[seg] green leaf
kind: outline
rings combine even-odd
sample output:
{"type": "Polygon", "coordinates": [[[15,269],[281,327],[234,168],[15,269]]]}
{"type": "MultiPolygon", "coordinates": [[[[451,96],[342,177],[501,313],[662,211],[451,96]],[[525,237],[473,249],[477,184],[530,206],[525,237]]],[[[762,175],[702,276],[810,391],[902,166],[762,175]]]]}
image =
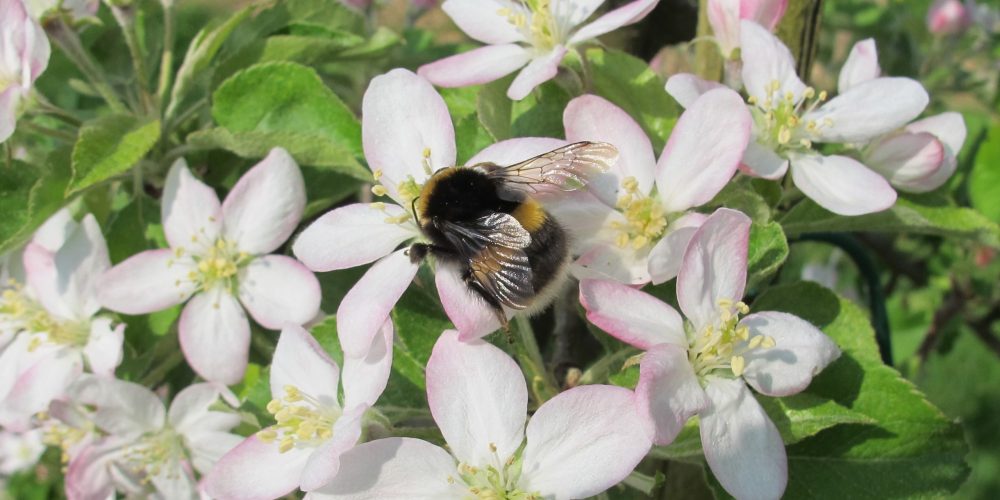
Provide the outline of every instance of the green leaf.
{"type": "Polygon", "coordinates": [[[158,120],[146,121],[127,115],[108,115],[89,122],[82,127],[72,152],[72,178],[66,194],[74,193],[128,171],[133,166],[148,153],[160,137],[160,124],[158,120]]]}
{"type": "Polygon", "coordinates": [[[26,242],[41,224],[64,205],[64,193],[70,176],[69,167],[69,149],[62,149],[54,152],[47,157],[44,164],[39,166],[30,165],[14,160],[10,166],[0,161],[0,215],[0,254],[6,253],[26,242]]]}
{"type": "Polygon", "coordinates": [[[1000,197],[997,192],[997,186],[1000,186],[1000,125],[995,125],[988,132],[986,141],[981,145],[977,153],[968,182],[968,190],[972,206],[996,223],[1000,223],[1000,197]]]}
{"type": "Polygon", "coordinates": [[[405,294],[394,309],[392,315],[396,328],[397,340],[394,352],[394,365],[406,379],[421,390],[425,390],[424,369],[437,339],[443,331],[454,327],[444,316],[441,306],[433,301],[424,293],[412,287],[405,294]]]}
{"type": "Polygon", "coordinates": [[[1000,227],[975,210],[955,206],[937,192],[923,195],[901,194],[894,206],[882,212],[852,217],[836,215],[824,209],[811,200],[804,200],[790,210],[780,221],[788,237],[795,237],[805,233],[826,232],[875,231],[927,234],[970,239],[989,246],[1000,247],[1000,227]]]}
{"type": "MultiPolygon", "coordinates": [[[[313,69],[295,63],[273,62],[260,64],[237,73],[225,81],[214,93],[212,114],[218,124],[238,138],[242,134],[266,134],[254,137],[260,139],[280,139],[296,149],[308,151],[312,156],[301,160],[304,164],[318,160],[319,153],[323,153],[324,166],[334,164],[344,173],[365,179],[371,175],[356,161],[362,155],[360,123],[354,115],[322,81],[313,69]],[[310,141],[327,142],[331,144],[309,146],[310,141]]],[[[243,151],[249,149],[250,144],[240,141],[243,151]]]]}
{"type": "Polygon", "coordinates": [[[474,155],[486,147],[494,143],[495,139],[481,123],[475,114],[471,114],[460,119],[455,122],[456,152],[456,163],[461,165],[467,163],[470,158],[474,155]]]}
{"type": "Polygon", "coordinates": [[[904,498],[942,496],[954,492],[969,474],[964,459],[967,449],[961,427],[948,419],[894,369],[882,364],[867,315],[849,300],[838,298],[826,289],[812,283],[797,283],[770,289],[754,303],[753,310],[779,310],[795,314],[817,325],[841,347],[843,354],[814,380],[805,394],[831,400],[878,423],[872,426],[842,425],[827,429],[788,447],[789,485],[786,494],[789,498],[904,498]]]}
{"type": "Polygon", "coordinates": [[[145,196],[141,196],[136,200],[132,201],[118,212],[107,227],[106,236],[111,263],[116,264],[142,251],[152,248],[151,242],[145,237],[146,221],[155,221],[160,219],[160,213],[159,208],[154,201],[145,196]]]}
{"type": "Polygon", "coordinates": [[[489,133],[497,140],[505,140],[511,138],[512,101],[506,96],[506,91],[513,77],[501,79],[484,85],[480,88],[476,103],[479,120],[489,133]]]}
{"type": "Polygon", "coordinates": [[[195,148],[206,149],[223,149],[243,158],[254,159],[264,158],[273,147],[284,147],[300,165],[317,167],[348,176],[356,180],[371,181],[371,173],[361,165],[352,152],[326,140],[321,134],[294,132],[267,132],[255,131],[234,133],[220,127],[195,132],[187,136],[187,144],[195,148]]]}
{"type": "Polygon", "coordinates": [[[730,182],[706,205],[710,207],[724,207],[740,211],[747,215],[756,222],[764,223],[771,219],[771,208],[765,198],[754,189],[751,178],[740,175],[730,182]]]}
{"type": "Polygon", "coordinates": [[[763,283],[778,271],[788,256],[789,250],[788,244],[780,224],[773,222],[761,223],[753,222],[751,226],[748,253],[747,289],[754,289],[763,283]]]}
{"type": "Polygon", "coordinates": [[[571,97],[566,91],[551,80],[539,86],[523,100],[512,103],[512,124],[510,133],[511,137],[543,137],[560,138],[564,137],[563,112],[571,97]]]}
{"type": "Polygon", "coordinates": [[[647,62],[620,51],[593,48],[586,51],[585,56],[590,67],[593,91],[620,107],[637,121],[650,138],[656,151],[662,150],[680,113],[678,106],[664,89],[665,82],[651,70],[647,62]]]}
{"type": "Polygon", "coordinates": [[[254,7],[247,7],[230,16],[227,20],[218,26],[206,27],[199,31],[190,44],[180,67],[177,72],[174,86],[171,93],[170,115],[197,83],[207,81],[212,72],[210,64],[224,43],[238,26],[249,16],[254,7]]]}

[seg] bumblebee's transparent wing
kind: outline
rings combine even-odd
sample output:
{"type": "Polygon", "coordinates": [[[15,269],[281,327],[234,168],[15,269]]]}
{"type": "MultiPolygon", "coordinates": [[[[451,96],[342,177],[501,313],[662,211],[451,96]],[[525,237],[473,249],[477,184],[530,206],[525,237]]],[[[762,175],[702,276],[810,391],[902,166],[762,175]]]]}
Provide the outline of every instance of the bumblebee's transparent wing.
{"type": "Polygon", "coordinates": [[[459,253],[468,264],[473,286],[499,304],[515,309],[524,309],[534,295],[530,263],[524,250],[531,242],[531,236],[512,215],[498,212],[487,215],[473,221],[458,222],[439,220],[434,223],[457,249],[459,253]]]}
{"type": "Polygon", "coordinates": [[[583,188],[591,178],[608,170],[618,157],[618,150],[612,144],[596,142],[578,142],[557,149],[507,167],[487,166],[482,167],[489,177],[503,179],[505,188],[533,195],[556,191],[571,191],[583,188]]]}

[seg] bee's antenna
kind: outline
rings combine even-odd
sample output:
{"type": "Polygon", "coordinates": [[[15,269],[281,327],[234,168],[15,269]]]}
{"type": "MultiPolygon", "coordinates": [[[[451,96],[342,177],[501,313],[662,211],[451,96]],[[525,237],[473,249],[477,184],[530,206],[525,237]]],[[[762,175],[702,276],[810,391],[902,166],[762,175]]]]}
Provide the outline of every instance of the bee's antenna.
{"type": "Polygon", "coordinates": [[[411,212],[414,218],[414,220],[418,225],[418,227],[420,223],[417,215],[415,210],[415,206],[416,202],[420,199],[420,196],[416,196],[411,202],[411,212]]]}

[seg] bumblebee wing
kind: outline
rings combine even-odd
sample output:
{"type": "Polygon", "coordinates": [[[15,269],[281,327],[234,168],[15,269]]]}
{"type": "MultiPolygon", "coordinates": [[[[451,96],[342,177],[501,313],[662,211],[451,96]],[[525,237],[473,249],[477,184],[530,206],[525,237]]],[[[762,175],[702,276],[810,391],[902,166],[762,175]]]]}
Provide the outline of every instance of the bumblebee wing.
{"type": "Polygon", "coordinates": [[[618,150],[612,144],[597,142],[577,142],[506,167],[482,166],[489,177],[504,180],[504,188],[532,195],[560,191],[571,191],[583,188],[592,177],[609,170],[618,157],[618,150]]]}
{"type": "Polygon", "coordinates": [[[473,221],[462,222],[440,221],[439,227],[469,265],[471,284],[498,303],[514,309],[524,309],[534,295],[530,263],[524,250],[531,242],[531,236],[512,215],[498,212],[481,217],[473,221]]]}

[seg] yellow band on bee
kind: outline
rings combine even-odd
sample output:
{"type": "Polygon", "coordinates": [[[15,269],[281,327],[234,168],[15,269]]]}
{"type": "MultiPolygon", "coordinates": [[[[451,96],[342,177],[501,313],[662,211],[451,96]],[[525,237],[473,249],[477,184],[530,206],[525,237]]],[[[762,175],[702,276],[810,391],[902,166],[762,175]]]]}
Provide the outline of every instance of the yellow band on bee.
{"type": "Polygon", "coordinates": [[[524,229],[530,233],[539,230],[545,222],[546,218],[546,213],[540,204],[536,201],[530,198],[526,198],[511,214],[521,225],[524,229]]]}

